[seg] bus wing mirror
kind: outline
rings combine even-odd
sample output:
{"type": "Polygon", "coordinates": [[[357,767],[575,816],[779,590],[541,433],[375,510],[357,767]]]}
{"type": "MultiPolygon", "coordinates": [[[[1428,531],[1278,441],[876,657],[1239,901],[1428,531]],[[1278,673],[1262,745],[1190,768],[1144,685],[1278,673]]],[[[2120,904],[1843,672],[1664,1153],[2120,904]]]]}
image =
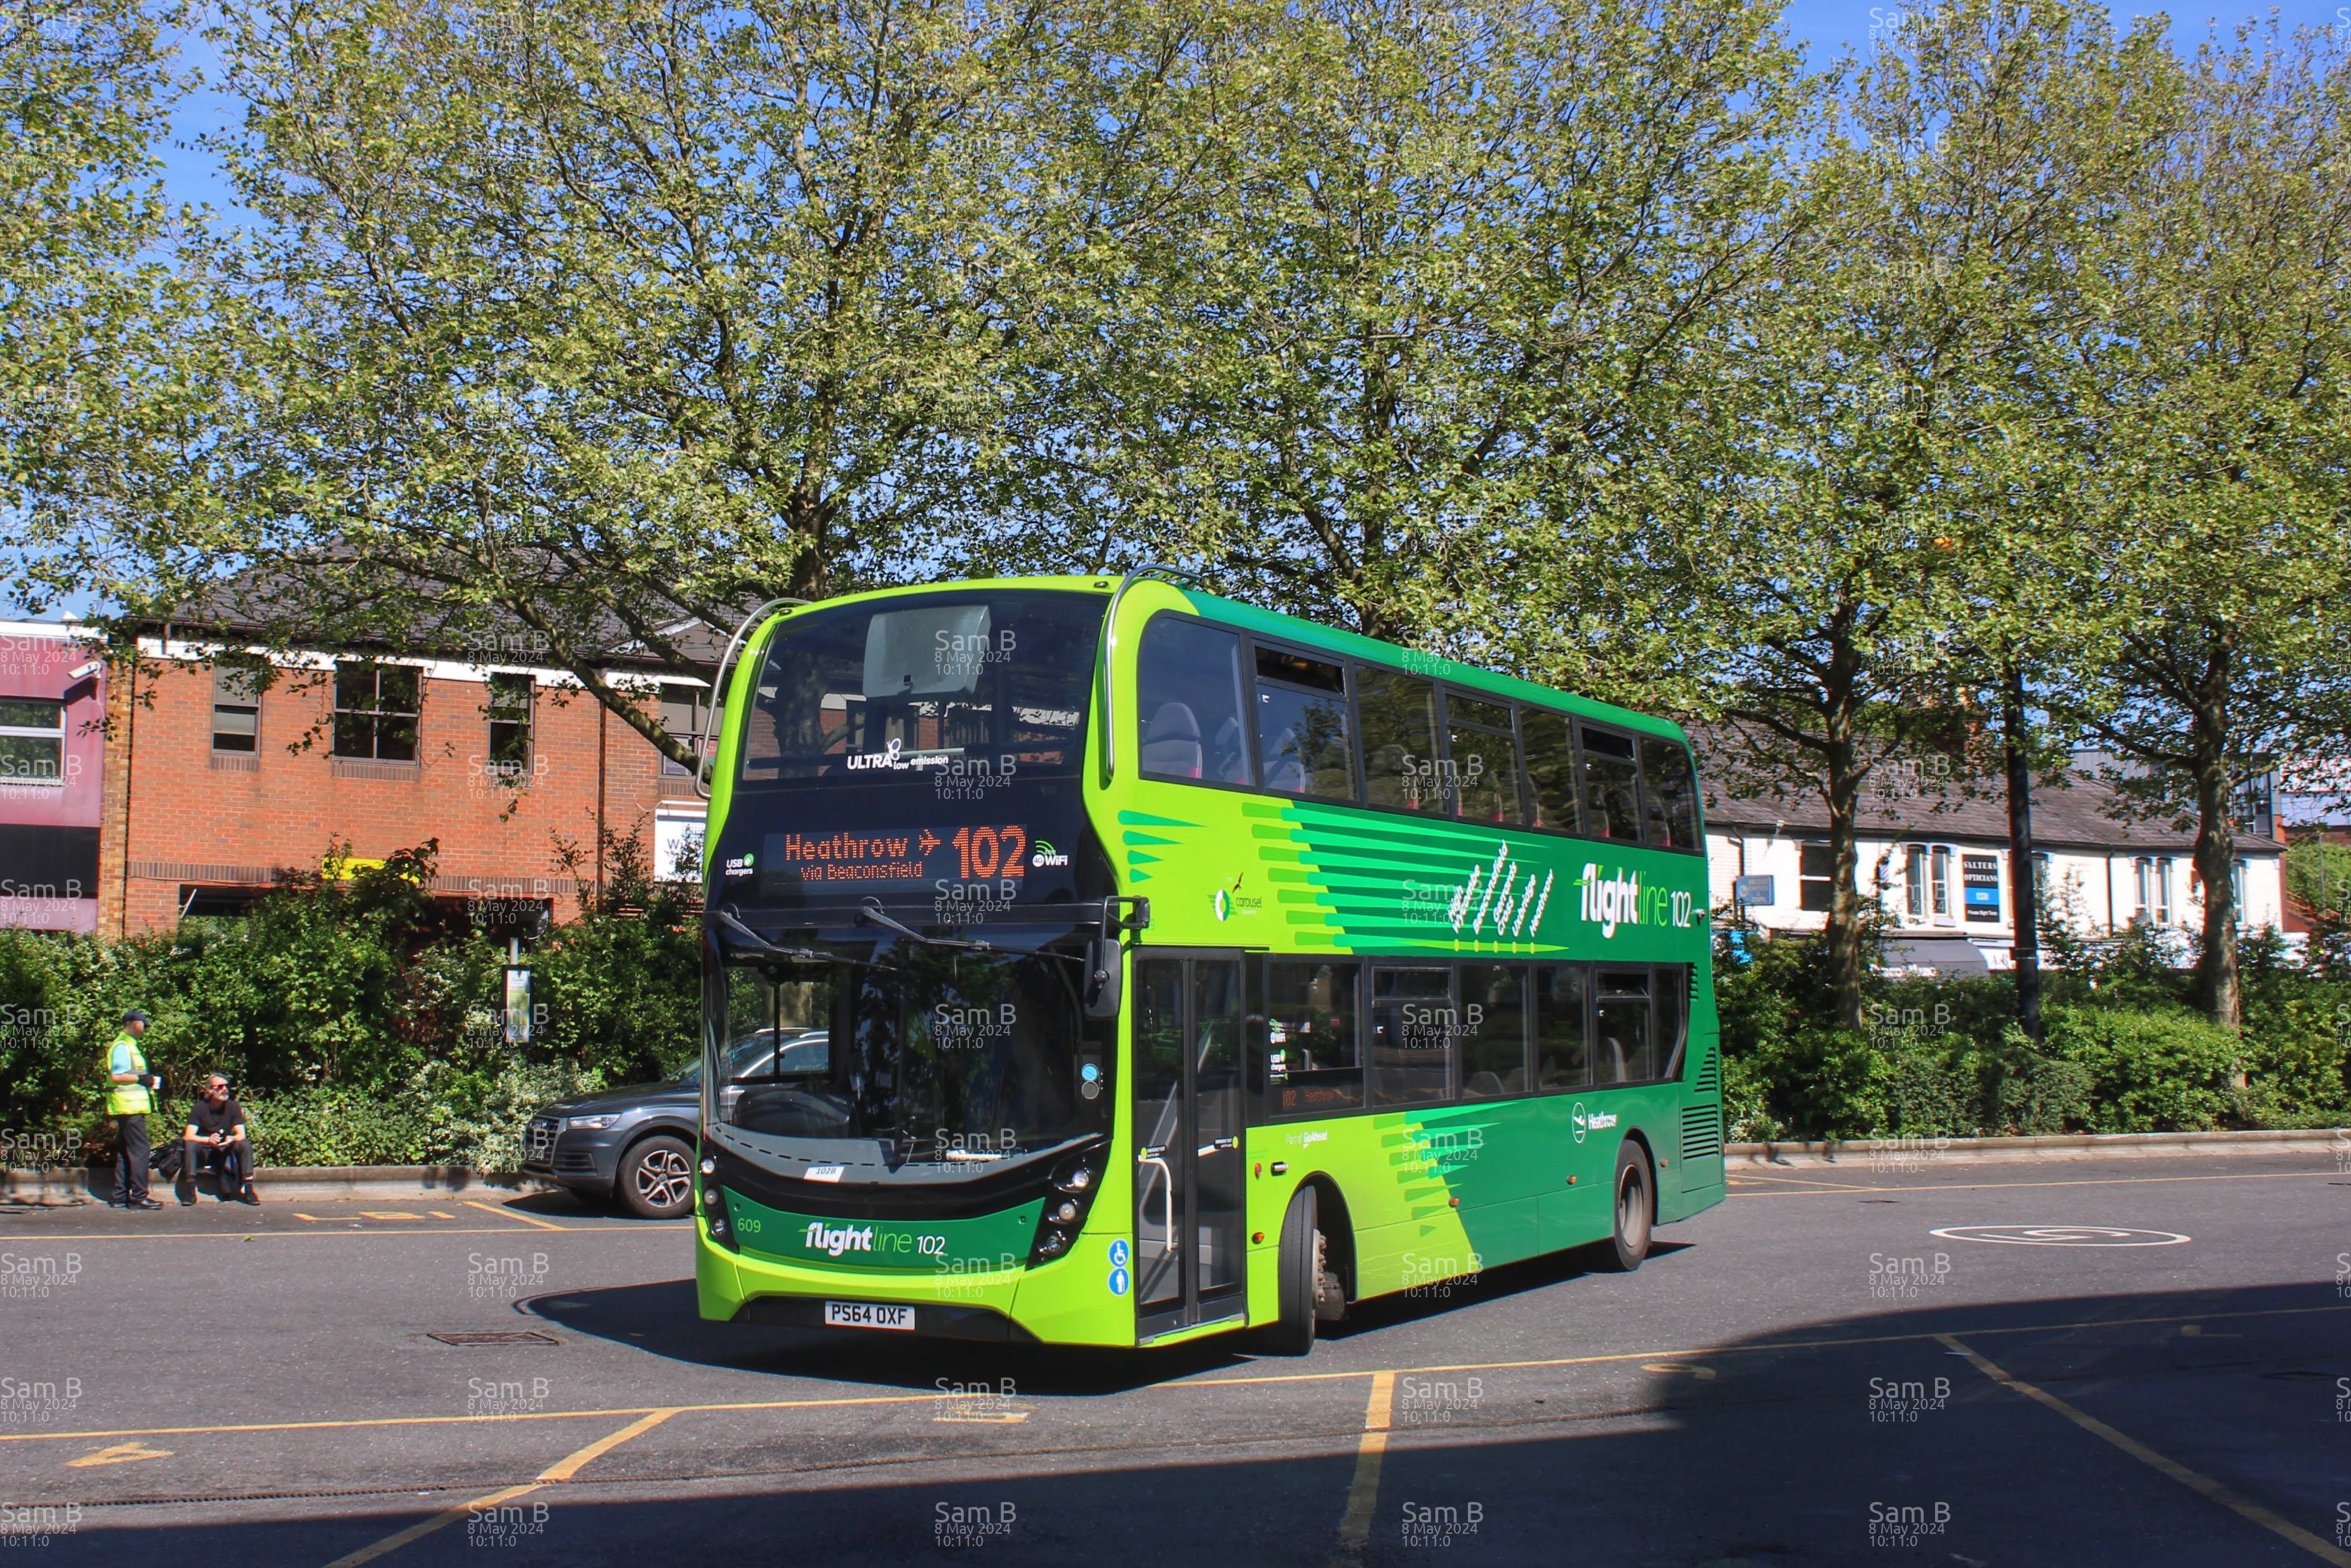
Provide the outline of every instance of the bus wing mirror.
{"type": "Polygon", "coordinates": [[[1092,939],[1086,944],[1083,1007],[1086,1018],[1095,1019],[1115,1019],[1120,1009],[1123,959],[1120,943],[1113,936],[1092,939]]]}

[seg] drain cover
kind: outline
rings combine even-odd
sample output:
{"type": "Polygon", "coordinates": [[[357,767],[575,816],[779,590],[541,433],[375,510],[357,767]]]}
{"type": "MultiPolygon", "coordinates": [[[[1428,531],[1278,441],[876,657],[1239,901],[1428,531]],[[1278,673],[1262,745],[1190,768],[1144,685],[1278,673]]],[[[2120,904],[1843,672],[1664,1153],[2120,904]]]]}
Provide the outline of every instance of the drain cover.
{"type": "Polygon", "coordinates": [[[464,1347],[506,1345],[559,1345],[561,1342],[552,1336],[534,1331],[449,1331],[428,1333],[426,1337],[447,1345],[464,1347]]]}

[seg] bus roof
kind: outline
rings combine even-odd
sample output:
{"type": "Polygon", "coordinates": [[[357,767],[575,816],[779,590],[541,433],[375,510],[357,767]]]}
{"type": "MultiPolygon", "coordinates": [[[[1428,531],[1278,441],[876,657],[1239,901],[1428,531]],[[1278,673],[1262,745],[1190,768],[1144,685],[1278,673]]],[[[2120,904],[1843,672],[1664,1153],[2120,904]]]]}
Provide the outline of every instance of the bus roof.
{"type": "MultiPolygon", "coordinates": [[[[1145,601],[1167,609],[1171,598],[1205,619],[1335,654],[1401,666],[1409,663],[1411,673],[1507,697],[1559,707],[1624,727],[1686,741],[1684,730],[1673,721],[1458,661],[1184,586],[1165,577],[1139,579],[1133,591],[1157,591],[1145,601]]],[[[1106,598],[1120,583],[1119,574],[958,580],[872,590],[829,599],[805,608],[812,610],[868,600],[943,591],[969,589],[1047,590],[1084,592],[1106,598]]]]}

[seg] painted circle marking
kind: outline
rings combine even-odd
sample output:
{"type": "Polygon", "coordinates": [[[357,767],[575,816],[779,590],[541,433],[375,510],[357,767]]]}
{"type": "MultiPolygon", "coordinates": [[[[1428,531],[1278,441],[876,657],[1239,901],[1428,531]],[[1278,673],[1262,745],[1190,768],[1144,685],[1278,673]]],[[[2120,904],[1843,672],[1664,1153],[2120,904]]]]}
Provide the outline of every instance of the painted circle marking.
{"type": "Polygon", "coordinates": [[[1127,1292],[1129,1285],[1128,1270],[1123,1267],[1116,1267],[1110,1270],[1107,1282],[1110,1292],[1115,1296],[1124,1296],[1127,1292]]]}
{"type": "Polygon", "coordinates": [[[1130,1255],[1129,1245],[1123,1238],[1113,1239],[1109,1249],[1109,1261],[1114,1267],[1123,1267],[1127,1264],[1130,1255]]]}
{"type": "Polygon", "coordinates": [[[2122,1248],[2167,1246],[2187,1243],[2192,1239],[2183,1234],[2158,1230],[2101,1226],[2043,1225],[2040,1226],[1988,1225],[1943,1228],[1929,1232],[1935,1237],[1949,1240],[2012,1245],[2089,1248],[2122,1248]]]}

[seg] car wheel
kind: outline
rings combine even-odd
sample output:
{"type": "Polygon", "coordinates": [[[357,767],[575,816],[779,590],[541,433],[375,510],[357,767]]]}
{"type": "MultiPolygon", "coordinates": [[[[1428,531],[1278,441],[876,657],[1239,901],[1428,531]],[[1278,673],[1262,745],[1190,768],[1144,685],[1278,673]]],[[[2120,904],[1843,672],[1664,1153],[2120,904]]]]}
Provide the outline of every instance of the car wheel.
{"type": "Polygon", "coordinates": [[[621,1162],[616,1187],[623,1206],[639,1217],[656,1219],[678,1218],[691,1212],[694,1196],[692,1151],[683,1141],[669,1135],[655,1135],[638,1142],[625,1152],[621,1162]]]}
{"type": "Polygon", "coordinates": [[[1637,1145],[1628,1140],[1620,1146],[1613,1188],[1614,1195],[1614,1224],[1611,1245],[1604,1260],[1617,1272],[1636,1271],[1649,1250],[1655,1218],[1654,1186],[1646,1155],[1637,1145]]]}

